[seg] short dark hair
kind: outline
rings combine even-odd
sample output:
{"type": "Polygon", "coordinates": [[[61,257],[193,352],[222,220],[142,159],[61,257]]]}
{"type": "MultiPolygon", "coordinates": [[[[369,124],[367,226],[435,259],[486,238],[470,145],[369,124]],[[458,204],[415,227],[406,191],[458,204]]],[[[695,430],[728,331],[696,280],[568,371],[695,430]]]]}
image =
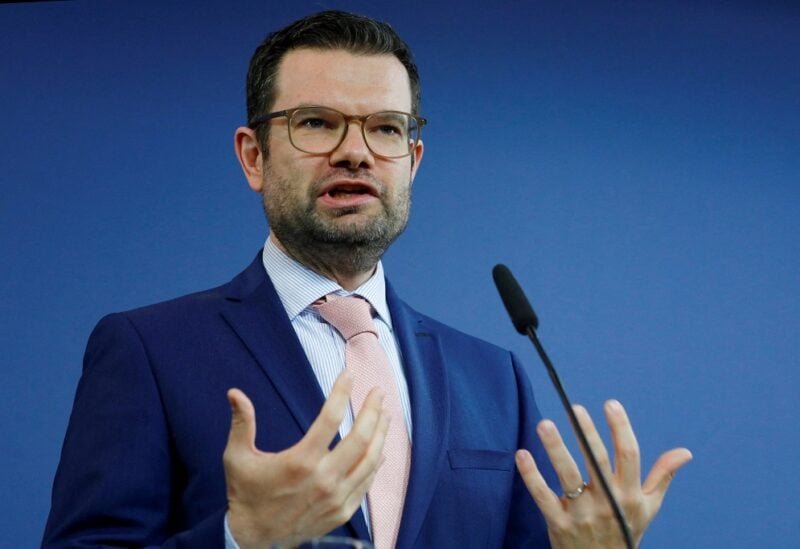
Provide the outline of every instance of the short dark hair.
{"type": "MultiPolygon", "coordinates": [[[[395,56],[405,68],[409,76],[412,105],[412,114],[419,114],[420,92],[419,74],[410,49],[389,24],[363,16],[341,11],[332,10],[317,13],[303,18],[269,35],[256,49],[251,59],[247,76],[247,111],[248,123],[258,116],[268,113],[275,103],[275,90],[278,68],[283,56],[292,49],[311,48],[330,50],[341,49],[352,53],[373,55],[390,54],[395,56]]],[[[259,141],[265,146],[269,126],[263,123],[256,130],[259,141]]]]}

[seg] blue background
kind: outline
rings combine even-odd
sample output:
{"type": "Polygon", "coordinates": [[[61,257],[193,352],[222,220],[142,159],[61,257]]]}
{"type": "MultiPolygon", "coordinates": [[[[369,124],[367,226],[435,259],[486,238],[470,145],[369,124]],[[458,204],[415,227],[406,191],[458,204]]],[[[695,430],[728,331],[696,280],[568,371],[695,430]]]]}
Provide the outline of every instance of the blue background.
{"type": "Polygon", "coordinates": [[[513,331],[490,280],[494,263],[507,262],[530,295],[543,322],[539,331],[573,398],[598,416],[604,399],[615,396],[627,406],[638,432],[647,467],[667,447],[688,446],[696,457],[677,477],[645,541],[645,547],[789,547],[800,538],[800,444],[797,425],[800,336],[800,8],[793,2],[407,2],[361,2],[56,2],[0,6],[0,252],[2,262],[0,402],[2,418],[0,546],[37,546],[49,506],[49,493],[89,331],[102,315],[225,282],[248,263],[264,240],[266,229],[258,198],[247,187],[232,151],[232,132],[244,119],[244,78],[250,54],[266,33],[314,10],[337,7],[386,19],[412,44],[422,75],[426,154],[416,182],[411,226],[384,259],[391,280],[410,304],[469,332],[511,348],[527,358],[543,412],[567,425],[553,390],[528,343],[513,331]]]}

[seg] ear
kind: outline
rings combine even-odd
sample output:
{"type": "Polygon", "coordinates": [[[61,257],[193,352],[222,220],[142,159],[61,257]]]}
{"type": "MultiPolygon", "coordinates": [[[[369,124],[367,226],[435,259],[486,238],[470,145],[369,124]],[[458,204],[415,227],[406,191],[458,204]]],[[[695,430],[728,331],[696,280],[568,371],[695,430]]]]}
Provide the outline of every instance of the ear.
{"type": "Polygon", "coordinates": [[[254,130],[246,127],[238,127],[234,136],[234,144],[235,152],[250,187],[253,191],[261,193],[263,186],[263,155],[254,130]]]}
{"type": "Polygon", "coordinates": [[[411,175],[410,180],[412,184],[416,174],[423,156],[424,150],[424,143],[420,140],[417,144],[412,152],[411,157],[411,175]]]}

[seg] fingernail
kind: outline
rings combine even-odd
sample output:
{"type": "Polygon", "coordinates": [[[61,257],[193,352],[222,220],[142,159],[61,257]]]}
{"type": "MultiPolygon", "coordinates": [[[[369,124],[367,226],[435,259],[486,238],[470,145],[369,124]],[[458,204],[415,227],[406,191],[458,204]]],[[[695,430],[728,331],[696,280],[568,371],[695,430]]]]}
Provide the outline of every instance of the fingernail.
{"type": "Polygon", "coordinates": [[[606,405],[608,411],[617,414],[621,413],[623,409],[621,404],[617,399],[613,399],[608,401],[606,405]]]}
{"type": "Polygon", "coordinates": [[[544,420],[539,423],[537,428],[540,435],[551,434],[555,432],[555,426],[552,421],[548,420],[544,420]]]}
{"type": "Polygon", "coordinates": [[[516,461],[519,466],[525,466],[525,465],[529,466],[533,464],[532,458],[529,453],[523,450],[518,450],[515,454],[516,461]]]}

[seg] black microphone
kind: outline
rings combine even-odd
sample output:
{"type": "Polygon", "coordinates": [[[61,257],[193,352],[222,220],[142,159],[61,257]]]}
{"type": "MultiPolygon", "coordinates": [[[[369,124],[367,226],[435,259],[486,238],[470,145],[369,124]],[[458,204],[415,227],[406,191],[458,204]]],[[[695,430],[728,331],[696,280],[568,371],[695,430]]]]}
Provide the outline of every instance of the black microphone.
{"type": "Polygon", "coordinates": [[[532,342],[547,370],[580,443],[609,501],[626,543],[627,549],[634,549],[633,540],[626,520],[621,508],[611,492],[608,482],[600,468],[597,459],[588,443],[585,433],[579,424],[571,403],[567,396],[559,377],[553,365],[540,342],[536,333],[539,323],[538,318],[523,291],[509,269],[504,264],[497,264],[493,269],[492,273],[495,284],[506,309],[517,331],[523,335],[527,335],[532,342]]]}
{"type": "Polygon", "coordinates": [[[501,298],[516,330],[522,335],[526,335],[529,326],[536,330],[539,323],[538,319],[523,291],[508,268],[505,265],[499,264],[493,268],[493,278],[501,298]]]}

